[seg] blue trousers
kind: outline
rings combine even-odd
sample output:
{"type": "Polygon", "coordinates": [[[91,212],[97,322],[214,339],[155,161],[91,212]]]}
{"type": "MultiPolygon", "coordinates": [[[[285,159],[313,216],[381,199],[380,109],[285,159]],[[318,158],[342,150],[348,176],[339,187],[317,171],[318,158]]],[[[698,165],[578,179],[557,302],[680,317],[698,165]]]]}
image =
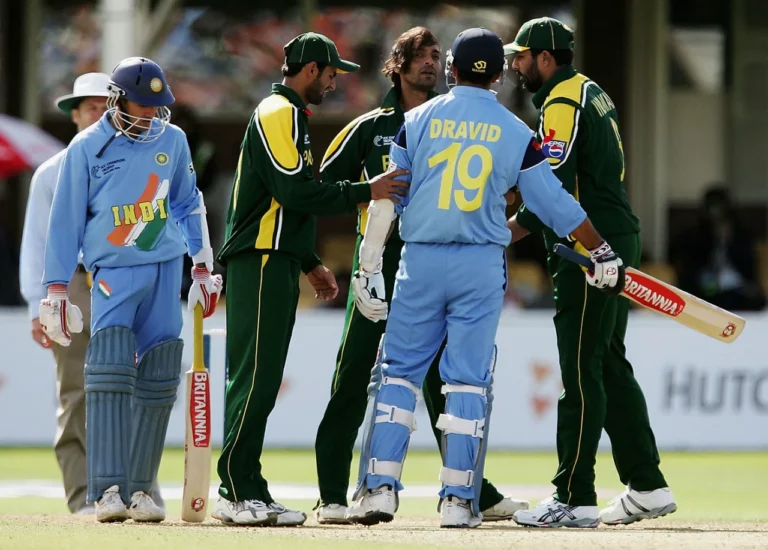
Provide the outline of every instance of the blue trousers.
{"type": "Polygon", "coordinates": [[[146,351],[158,343],[179,337],[183,325],[180,294],[183,262],[183,256],[165,262],[118,268],[97,268],[93,274],[91,334],[95,334],[100,329],[112,326],[122,326],[132,329],[136,337],[138,357],[140,361],[146,351]]]}
{"type": "MultiPolygon", "coordinates": [[[[438,244],[407,243],[403,249],[382,350],[382,376],[409,381],[415,388],[421,388],[428,369],[446,335],[448,344],[442,355],[439,367],[441,377],[446,384],[489,388],[491,381],[490,368],[506,284],[506,264],[504,248],[498,245],[438,244]]],[[[375,423],[370,448],[370,457],[376,460],[402,462],[406,453],[410,432],[406,426],[396,423],[375,423]]],[[[444,459],[446,467],[463,471],[474,470],[478,451],[477,440],[466,435],[447,435],[447,446],[444,459]]],[[[448,393],[446,413],[462,419],[480,421],[486,418],[486,400],[484,396],[464,393],[448,393]]],[[[411,411],[415,411],[416,395],[405,386],[385,383],[378,391],[377,402],[411,411]]],[[[389,484],[400,489],[400,482],[391,476],[368,474],[366,482],[369,489],[389,484]]],[[[446,486],[440,496],[452,495],[469,499],[475,498],[475,487],[446,486]]]]}

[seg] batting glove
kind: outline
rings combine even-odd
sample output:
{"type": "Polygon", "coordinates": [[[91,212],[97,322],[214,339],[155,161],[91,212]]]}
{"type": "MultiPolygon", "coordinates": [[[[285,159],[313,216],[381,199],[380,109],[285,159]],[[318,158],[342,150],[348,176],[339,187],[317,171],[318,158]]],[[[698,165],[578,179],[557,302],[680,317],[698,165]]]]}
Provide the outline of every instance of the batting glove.
{"type": "Polygon", "coordinates": [[[83,328],[83,318],[81,310],[69,300],[66,285],[60,284],[53,284],[48,287],[48,296],[41,301],[39,311],[40,323],[47,336],[53,341],[62,346],[67,347],[71,342],[71,333],[81,333],[83,328]]]}
{"type": "Polygon", "coordinates": [[[383,276],[380,271],[372,273],[360,270],[354,273],[351,283],[356,306],[363,316],[374,322],[387,319],[388,311],[388,305],[385,299],[385,289],[383,276]]]}
{"type": "Polygon", "coordinates": [[[223,283],[221,275],[212,275],[207,268],[194,266],[192,269],[192,276],[193,282],[190,288],[188,296],[188,310],[192,312],[198,303],[203,307],[203,317],[206,318],[214,313],[222,288],[223,283]]]}
{"type": "Polygon", "coordinates": [[[594,270],[591,272],[587,271],[587,282],[591,285],[611,295],[619,295],[624,288],[625,284],[625,268],[621,259],[617,256],[608,243],[604,241],[601,245],[596,248],[589,251],[592,260],[594,264],[594,270]]]}

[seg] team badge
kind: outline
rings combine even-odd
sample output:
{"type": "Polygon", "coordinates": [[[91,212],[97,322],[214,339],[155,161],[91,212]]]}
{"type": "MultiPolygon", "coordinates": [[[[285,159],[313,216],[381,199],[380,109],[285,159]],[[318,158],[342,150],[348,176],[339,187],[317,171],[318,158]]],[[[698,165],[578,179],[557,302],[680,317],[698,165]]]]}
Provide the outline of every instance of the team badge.
{"type": "Polygon", "coordinates": [[[158,92],[162,91],[163,87],[162,81],[159,78],[155,77],[150,82],[150,86],[151,90],[157,93],[158,92]]]}
{"type": "Polygon", "coordinates": [[[155,160],[158,165],[162,166],[166,165],[169,161],[169,157],[166,153],[160,152],[158,152],[155,156],[155,160]]]}

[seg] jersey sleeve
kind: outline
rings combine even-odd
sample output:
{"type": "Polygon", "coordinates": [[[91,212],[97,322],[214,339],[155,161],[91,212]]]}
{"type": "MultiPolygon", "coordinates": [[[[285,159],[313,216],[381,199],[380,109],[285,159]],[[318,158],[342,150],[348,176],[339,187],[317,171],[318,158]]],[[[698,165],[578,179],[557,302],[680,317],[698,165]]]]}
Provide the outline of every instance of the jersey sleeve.
{"type": "Polygon", "coordinates": [[[321,163],[320,170],[321,180],[325,183],[333,183],[346,180],[353,182],[360,181],[366,152],[364,147],[363,130],[363,125],[357,118],[351,122],[335,136],[325,153],[321,163]]]}
{"type": "MultiPolygon", "coordinates": [[[[404,123],[393,140],[390,146],[389,166],[386,172],[390,172],[399,169],[409,170],[409,174],[394,178],[398,181],[410,182],[410,175],[412,164],[411,154],[408,149],[407,134],[407,128],[406,123],[404,123]]],[[[395,202],[396,213],[400,215],[407,204],[409,196],[400,199],[400,203],[395,202]]]]}
{"type": "Polygon", "coordinates": [[[556,101],[545,106],[539,132],[539,138],[542,152],[566,190],[576,196],[577,150],[575,144],[579,129],[580,109],[570,102],[556,101]]]}
{"type": "MultiPolygon", "coordinates": [[[[305,170],[304,161],[296,144],[300,134],[297,116],[297,110],[289,104],[275,108],[266,108],[262,110],[263,103],[252,117],[249,129],[251,148],[243,153],[250,156],[247,167],[259,167],[259,173],[270,193],[281,205],[289,209],[309,214],[324,215],[340,214],[354,211],[358,204],[371,201],[370,186],[367,182],[355,183],[340,181],[329,183],[318,182],[305,170]],[[259,156],[259,151],[262,147],[268,159],[259,156]]],[[[248,173],[238,171],[238,180],[251,177],[248,173]]],[[[237,181],[236,186],[243,185],[244,181],[237,181]]]]}
{"type": "Polygon", "coordinates": [[[55,184],[58,174],[57,167],[43,166],[34,173],[30,186],[20,253],[20,289],[23,296],[28,305],[30,318],[38,317],[39,301],[46,297],[47,292],[42,283],[44,268],[44,257],[47,233],[55,184]]]}
{"type": "Polygon", "coordinates": [[[82,142],[76,142],[68,147],[59,172],[51,209],[51,216],[48,224],[45,253],[45,265],[42,283],[46,286],[53,284],[68,284],[76,269],[79,255],[83,242],[88,209],[90,173],[82,142]]]}
{"type": "MultiPolygon", "coordinates": [[[[518,178],[518,186],[522,195],[526,211],[533,215],[538,223],[543,224],[551,228],[561,237],[565,237],[583,222],[586,217],[586,213],[571,195],[565,190],[560,182],[553,173],[541,148],[535,139],[531,139],[526,148],[518,178]]],[[[525,219],[522,223],[518,212],[518,223],[530,231],[525,219]]]]}
{"type": "MultiPolygon", "coordinates": [[[[202,202],[202,196],[196,186],[196,176],[190,150],[184,135],[180,133],[179,142],[180,153],[177,157],[177,161],[169,194],[171,214],[181,230],[187,244],[188,254],[193,257],[200,253],[204,246],[204,240],[208,240],[208,249],[211,245],[207,236],[207,224],[205,216],[205,209],[202,202]]],[[[212,260],[212,251],[210,255],[212,260]]]]}

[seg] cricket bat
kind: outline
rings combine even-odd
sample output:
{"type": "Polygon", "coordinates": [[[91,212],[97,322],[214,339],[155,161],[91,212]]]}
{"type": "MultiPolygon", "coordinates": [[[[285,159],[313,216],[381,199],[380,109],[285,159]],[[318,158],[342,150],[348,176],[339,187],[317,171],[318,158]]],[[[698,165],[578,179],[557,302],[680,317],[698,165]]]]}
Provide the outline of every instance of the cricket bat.
{"type": "MultiPolygon", "coordinates": [[[[626,267],[625,287],[620,295],[642,306],[667,317],[698,332],[727,343],[735,341],[744,329],[746,321],[741,317],[718,307],[631,267],[626,267]]],[[[581,265],[591,271],[595,267],[590,258],[558,242],[553,249],[554,253],[568,260],[581,265]]]]}
{"type": "Polygon", "coordinates": [[[202,522],[206,517],[210,483],[211,455],[210,380],[209,374],[205,367],[203,353],[203,307],[198,304],[194,310],[193,342],[194,348],[194,355],[191,369],[186,372],[186,421],[184,478],[181,517],[186,522],[202,522]]]}

